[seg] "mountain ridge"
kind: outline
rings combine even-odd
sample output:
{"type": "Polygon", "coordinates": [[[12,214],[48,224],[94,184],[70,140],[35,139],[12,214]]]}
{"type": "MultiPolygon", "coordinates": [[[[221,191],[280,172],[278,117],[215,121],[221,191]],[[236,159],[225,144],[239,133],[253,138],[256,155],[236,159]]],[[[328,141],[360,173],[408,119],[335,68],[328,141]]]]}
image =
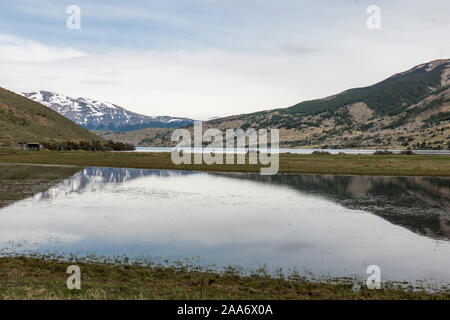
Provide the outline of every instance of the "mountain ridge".
{"type": "Polygon", "coordinates": [[[74,98],[61,94],[49,91],[41,90],[36,92],[20,93],[25,97],[42,104],[50,108],[81,126],[89,130],[105,130],[105,129],[122,132],[146,128],[168,128],[181,126],[193,123],[193,120],[188,118],[165,116],[147,116],[130,111],[118,105],[111,103],[82,97],[74,98]]]}
{"type": "MultiPolygon", "coordinates": [[[[287,147],[341,148],[377,148],[450,149],[450,59],[440,59],[421,64],[410,69],[396,74],[370,86],[350,89],[325,98],[305,101],[286,108],[281,108],[225,117],[204,122],[204,128],[216,128],[223,130],[230,128],[247,130],[247,128],[262,129],[276,128],[280,130],[280,146],[287,147]]],[[[133,143],[138,146],[173,146],[174,142],[170,140],[172,130],[159,130],[155,134],[154,130],[146,129],[119,135],[109,133],[108,138],[133,143]],[[139,136],[138,140],[132,136],[139,136]]]]}
{"type": "Polygon", "coordinates": [[[102,139],[56,112],[45,106],[6,89],[0,88],[0,145],[10,147],[17,147],[18,142],[24,141],[29,142],[31,141],[43,143],[48,142],[62,142],[69,141],[78,142],[83,141],[88,142],[101,141],[102,139]]]}

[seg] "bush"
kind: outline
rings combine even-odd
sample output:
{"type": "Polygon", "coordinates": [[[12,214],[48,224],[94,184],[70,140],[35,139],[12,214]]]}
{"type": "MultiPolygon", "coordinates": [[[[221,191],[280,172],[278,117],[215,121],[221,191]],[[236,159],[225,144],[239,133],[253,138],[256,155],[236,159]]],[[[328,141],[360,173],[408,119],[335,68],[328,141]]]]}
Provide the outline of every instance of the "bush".
{"type": "Polygon", "coordinates": [[[111,140],[109,140],[103,143],[99,141],[89,142],[85,141],[81,141],[78,143],[71,141],[67,141],[63,143],[50,142],[46,142],[42,143],[44,148],[50,150],[70,151],[74,150],[93,151],[128,151],[135,150],[135,146],[128,144],[119,142],[115,142],[111,140]]]}
{"type": "Polygon", "coordinates": [[[393,155],[393,152],[386,150],[376,150],[374,154],[375,155],[393,155]]]}
{"type": "Polygon", "coordinates": [[[406,155],[414,155],[415,153],[409,148],[403,151],[401,151],[401,154],[406,155]]]}
{"type": "Polygon", "coordinates": [[[134,145],[119,142],[115,142],[111,140],[108,140],[105,144],[105,148],[109,151],[131,151],[136,149],[134,145]]]}
{"type": "Polygon", "coordinates": [[[53,142],[43,142],[42,144],[45,149],[50,150],[60,150],[60,144],[53,142]]]}
{"type": "Polygon", "coordinates": [[[93,149],[90,143],[85,141],[81,141],[79,144],[80,149],[82,150],[89,151],[93,150],[93,149]]]}
{"type": "Polygon", "coordinates": [[[64,150],[69,150],[67,151],[74,150],[78,150],[80,149],[79,145],[75,142],[71,141],[68,141],[63,144],[64,148],[64,150]]]}

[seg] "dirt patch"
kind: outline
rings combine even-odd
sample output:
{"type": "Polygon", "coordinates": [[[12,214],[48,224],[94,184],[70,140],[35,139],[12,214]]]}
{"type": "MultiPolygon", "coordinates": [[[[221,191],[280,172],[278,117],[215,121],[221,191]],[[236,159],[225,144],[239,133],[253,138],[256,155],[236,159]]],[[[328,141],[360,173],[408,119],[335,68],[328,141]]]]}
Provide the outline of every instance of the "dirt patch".
{"type": "Polygon", "coordinates": [[[349,105],[346,107],[349,113],[357,123],[364,123],[366,122],[373,116],[374,112],[373,110],[369,108],[367,104],[363,102],[360,102],[349,105]]]}

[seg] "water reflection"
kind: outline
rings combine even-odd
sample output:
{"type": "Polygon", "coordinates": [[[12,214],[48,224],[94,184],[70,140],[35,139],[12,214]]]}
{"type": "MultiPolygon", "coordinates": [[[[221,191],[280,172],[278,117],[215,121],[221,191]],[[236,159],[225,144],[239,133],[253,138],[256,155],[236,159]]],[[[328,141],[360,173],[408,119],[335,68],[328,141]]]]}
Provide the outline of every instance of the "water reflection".
{"type": "Polygon", "coordinates": [[[423,235],[438,238],[450,239],[450,178],[416,177],[351,176],[317,175],[293,175],[285,174],[273,176],[263,176],[252,174],[238,174],[220,173],[220,175],[240,179],[257,181],[263,183],[275,184],[288,186],[307,194],[316,194],[336,202],[350,209],[362,209],[378,215],[391,222],[423,235]]]}
{"type": "Polygon", "coordinates": [[[223,266],[234,265],[255,268],[265,264],[272,270],[278,267],[293,268],[338,276],[355,275],[366,277],[366,267],[371,264],[381,265],[384,278],[402,280],[433,279],[441,283],[450,283],[450,242],[445,239],[448,234],[449,179],[417,178],[359,177],[303,175],[261,176],[257,174],[235,174],[105,168],[87,168],[46,191],[0,210],[0,250],[11,253],[56,251],[82,256],[91,253],[108,256],[125,254],[130,257],[167,257],[174,260],[195,257],[200,257],[203,264],[223,266]],[[422,234],[435,236],[440,239],[426,237],[422,234]]]}
{"type": "MultiPolygon", "coordinates": [[[[336,202],[350,209],[362,209],[378,215],[391,222],[423,235],[437,238],[450,239],[450,178],[416,177],[356,176],[316,175],[304,174],[282,174],[271,176],[266,176],[250,173],[211,173],[213,175],[276,185],[283,185],[307,194],[318,195],[336,202]]],[[[199,173],[184,171],[125,169],[90,167],[79,172],[70,178],[44,192],[36,194],[34,199],[52,199],[64,197],[71,193],[93,192],[108,188],[113,188],[119,184],[139,178],[151,176],[161,177],[186,176],[199,173]]]]}
{"type": "Polygon", "coordinates": [[[99,191],[105,188],[112,188],[119,184],[139,178],[150,176],[164,177],[188,175],[193,173],[182,171],[158,170],[133,169],[121,168],[92,167],[88,167],[75,174],[69,179],[64,180],[63,182],[50,188],[46,192],[38,193],[33,197],[37,200],[49,200],[64,197],[71,193],[78,193],[99,191]]]}

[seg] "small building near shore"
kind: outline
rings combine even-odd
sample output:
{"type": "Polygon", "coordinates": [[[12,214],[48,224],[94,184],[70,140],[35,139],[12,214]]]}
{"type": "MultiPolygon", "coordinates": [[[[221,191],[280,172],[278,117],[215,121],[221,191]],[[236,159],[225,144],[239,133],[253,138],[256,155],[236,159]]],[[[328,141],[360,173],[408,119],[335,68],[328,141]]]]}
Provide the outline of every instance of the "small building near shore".
{"type": "Polygon", "coordinates": [[[43,149],[43,145],[38,142],[19,142],[19,148],[23,150],[39,151],[43,149]]]}

